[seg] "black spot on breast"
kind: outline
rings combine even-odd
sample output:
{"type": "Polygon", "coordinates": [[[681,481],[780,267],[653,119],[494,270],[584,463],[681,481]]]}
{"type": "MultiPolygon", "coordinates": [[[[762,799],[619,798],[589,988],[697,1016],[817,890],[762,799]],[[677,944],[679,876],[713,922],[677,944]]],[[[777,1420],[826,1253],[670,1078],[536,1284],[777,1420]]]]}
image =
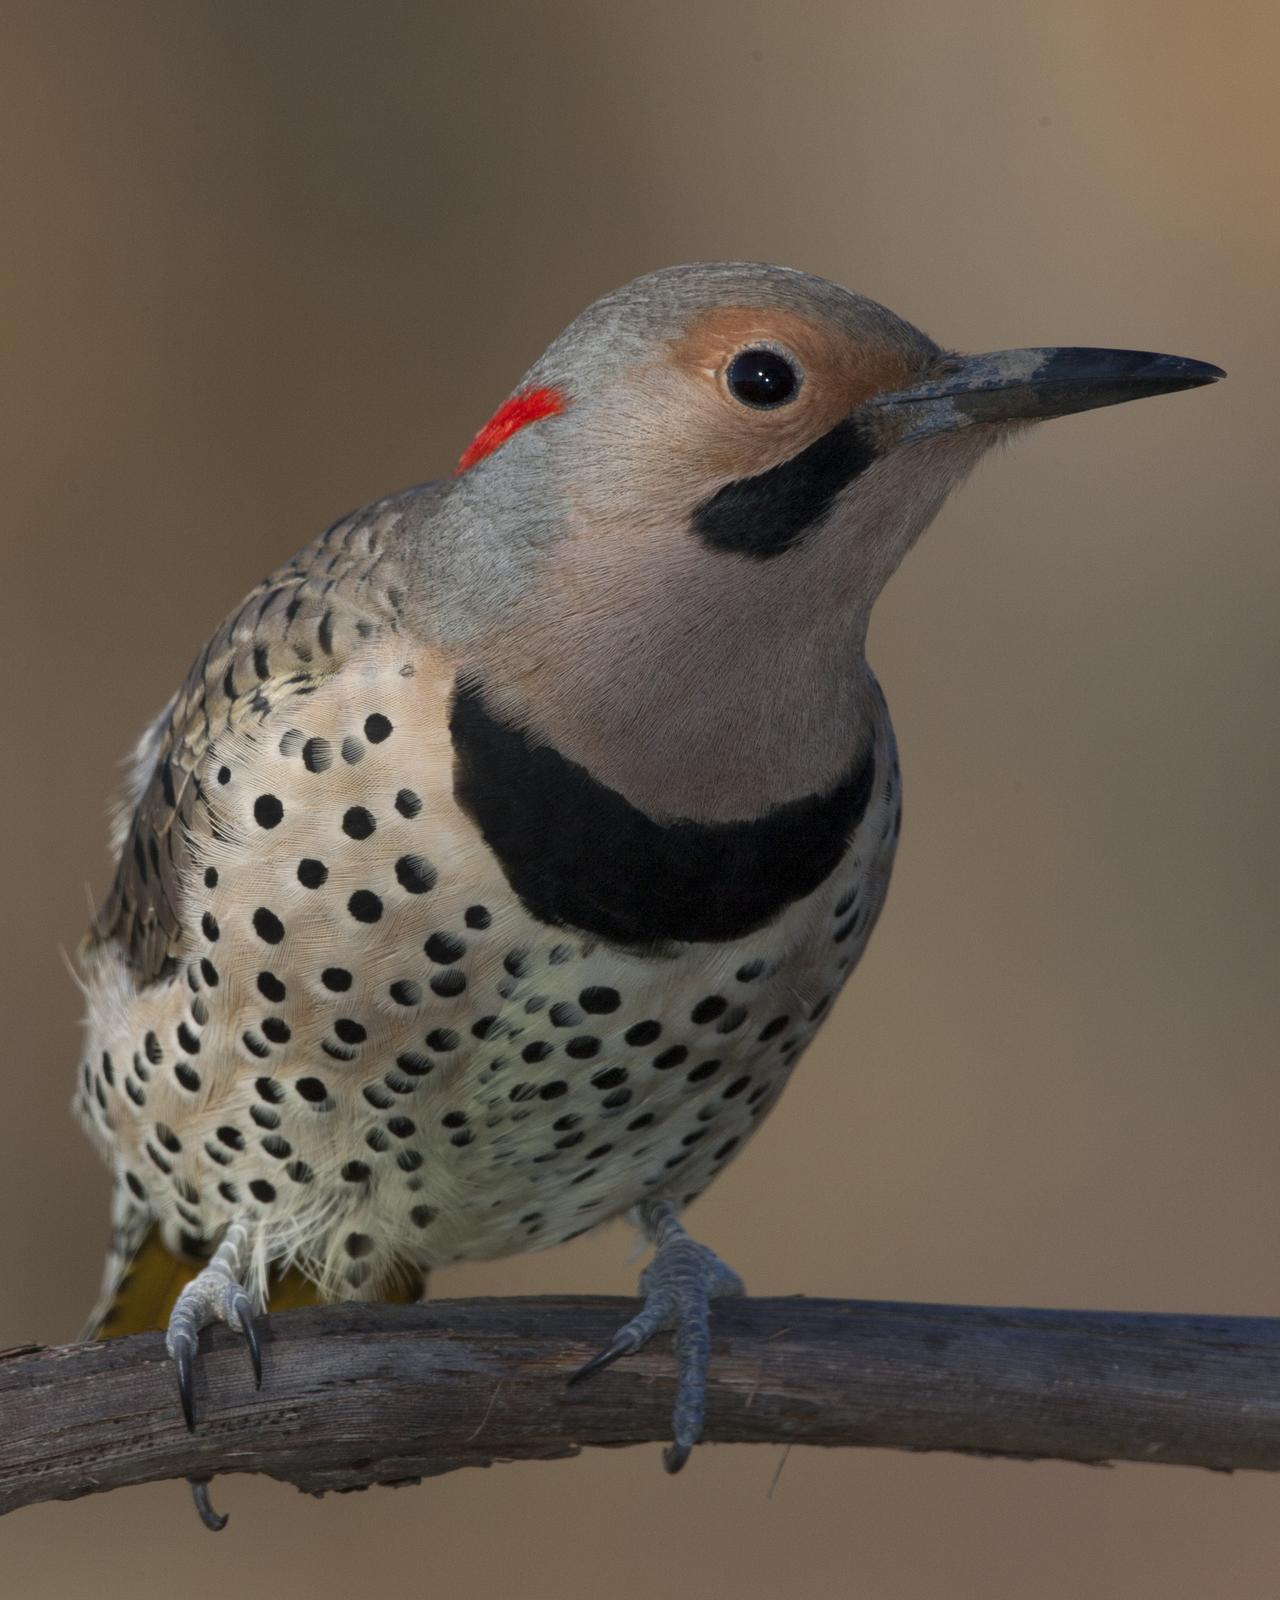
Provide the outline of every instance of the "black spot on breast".
{"type": "Polygon", "coordinates": [[[695,509],[692,524],[695,533],[714,548],[758,559],[775,557],[790,549],[826,514],[840,490],[877,459],[872,440],[853,418],[845,418],[799,453],[767,471],[729,483],[695,509]]]}
{"type": "Polygon", "coordinates": [[[612,987],[602,986],[592,986],[582,990],[578,997],[578,1003],[585,1012],[595,1014],[608,1014],[617,1010],[621,1002],[618,991],[612,987]]]}
{"type": "Polygon", "coordinates": [[[693,1068],[686,1076],[687,1082],[702,1082],[714,1074],[720,1067],[722,1061],[713,1058],[702,1062],[693,1068]]]}
{"type": "Polygon", "coordinates": [[[365,840],[374,833],[376,825],[375,820],[367,808],[360,806],[352,806],[343,814],[342,831],[354,840],[365,840]]]}
{"type": "Polygon", "coordinates": [[[393,725],[386,716],[380,713],[373,713],[366,718],[364,724],[364,733],[367,740],[371,743],[380,743],[387,739],[393,730],[393,725]]]}
{"type": "Polygon", "coordinates": [[[348,911],[355,920],[365,923],[373,923],[380,920],[383,910],[382,900],[370,890],[362,889],[353,893],[348,900],[348,911]]]}
{"type": "Polygon", "coordinates": [[[405,1052],[396,1056],[396,1065],[411,1076],[418,1077],[425,1076],[433,1070],[434,1064],[431,1059],[416,1052],[405,1052]]]}
{"type": "Polygon", "coordinates": [[[434,887],[437,881],[437,874],[433,866],[420,856],[412,854],[400,857],[395,864],[396,880],[407,893],[420,894],[428,892],[434,887]]]}
{"type": "Polygon", "coordinates": [[[446,965],[458,961],[465,953],[465,942],[453,934],[446,932],[435,932],[427,939],[424,946],[424,951],[433,962],[446,965]]]}
{"type": "Polygon", "coordinates": [[[285,932],[283,923],[272,911],[264,907],[258,907],[253,914],[252,922],[258,937],[268,944],[278,944],[283,940],[285,932]]]}
{"type": "Polygon", "coordinates": [[[547,924],[578,928],[624,945],[649,945],[665,941],[716,941],[739,937],[771,921],[783,907],[811,892],[835,869],[865,811],[876,775],[873,749],[862,750],[833,789],[780,805],[756,819],[719,823],[657,822],[554,749],[491,717],[477,689],[458,686],[451,714],[457,801],[479,827],[514,890],[531,914],[547,924]]]}
{"type": "Polygon", "coordinates": [[[302,760],[305,768],[314,773],[326,771],[332,765],[332,748],[328,740],[321,737],[313,737],[306,740],[302,749],[302,760]]]}
{"type": "Polygon", "coordinates": [[[274,794],[266,793],[257,797],[254,802],[253,811],[255,820],[259,826],[265,829],[273,829],[281,822],[284,813],[282,802],[274,794]]]}
{"type": "Polygon", "coordinates": [[[402,788],[397,794],[395,801],[395,809],[402,816],[408,819],[416,817],[422,811],[422,800],[415,792],[407,788],[402,788]]]}

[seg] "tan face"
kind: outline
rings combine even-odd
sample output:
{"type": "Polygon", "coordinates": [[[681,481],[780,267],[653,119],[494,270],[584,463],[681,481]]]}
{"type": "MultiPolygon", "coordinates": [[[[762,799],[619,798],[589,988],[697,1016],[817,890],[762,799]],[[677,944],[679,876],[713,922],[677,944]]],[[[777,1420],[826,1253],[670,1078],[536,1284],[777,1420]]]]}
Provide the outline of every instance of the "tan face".
{"type": "Polygon", "coordinates": [[[906,387],[921,377],[919,366],[902,349],[874,339],[858,340],[848,330],[826,320],[783,309],[722,307],[697,315],[682,338],[671,344],[667,363],[680,382],[676,393],[686,421],[675,450],[687,458],[695,455],[705,472],[726,481],[758,474],[798,453],[878,393],[906,387]],[[746,404],[731,391],[729,376],[735,357],[758,348],[773,351],[793,365],[800,382],[792,398],[772,408],[746,404]]]}
{"type": "Polygon", "coordinates": [[[476,674],[498,712],[525,725],[648,812],[725,820],[820,790],[847,763],[849,737],[869,716],[870,690],[858,666],[869,605],[886,572],[935,507],[954,474],[927,445],[905,484],[896,464],[876,474],[878,488],[859,490],[873,475],[845,465],[858,443],[842,434],[825,465],[787,467],[877,395],[909,387],[940,354],[923,336],[898,341],[793,308],[733,306],[698,311],[678,335],[611,373],[609,383],[565,406],[564,426],[578,429],[564,480],[560,536],[540,554],[537,594],[509,612],[479,646],[476,674]],[[758,525],[781,524],[778,558],[761,548],[734,547],[709,532],[701,512],[721,491],[782,467],[785,483],[765,486],[758,525]],[[765,349],[789,362],[797,381],[779,404],[747,404],[734,387],[735,357],[765,349]],[[789,548],[793,511],[802,536],[789,548]],[[637,753],[660,751],[662,761],[637,760],[637,753]]]}

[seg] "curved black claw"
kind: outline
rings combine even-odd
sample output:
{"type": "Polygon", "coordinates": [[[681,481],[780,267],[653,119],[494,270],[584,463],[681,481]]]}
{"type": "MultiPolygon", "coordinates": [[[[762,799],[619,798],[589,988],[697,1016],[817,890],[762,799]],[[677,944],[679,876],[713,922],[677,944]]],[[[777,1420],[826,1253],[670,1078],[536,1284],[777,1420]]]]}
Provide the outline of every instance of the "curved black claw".
{"type": "Polygon", "coordinates": [[[571,1386],[590,1376],[612,1364],[623,1356],[630,1353],[637,1347],[632,1341],[616,1338],[609,1346],[594,1356],[569,1376],[566,1382],[567,1386],[571,1386]]]}
{"type": "Polygon", "coordinates": [[[181,1407],[188,1431],[194,1431],[194,1409],[192,1351],[187,1341],[175,1344],[172,1354],[181,1407]]]}
{"type": "Polygon", "coordinates": [[[237,1320],[248,1345],[254,1376],[256,1389],[260,1389],[262,1384],[262,1364],[260,1344],[247,1297],[238,1300],[235,1307],[237,1320]]]}
{"type": "Polygon", "coordinates": [[[209,1493],[210,1478],[192,1478],[188,1479],[196,1509],[204,1526],[211,1531],[218,1532],[225,1527],[229,1519],[227,1514],[218,1514],[212,1506],[209,1493]]]}
{"type": "Polygon", "coordinates": [[[673,1329],[677,1372],[677,1389],[672,1418],[674,1439],[662,1457],[668,1474],[682,1470],[703,1430],[708,1367],[711,1353],[710,1311],[712,1301],[722,1296],[744,1294],[743,1281],[708,1248],[689,1238],[668,1201],[653,1201],[641,1206],[641,1223],[658,1250],[640,1277],[643,1302],[640,1312],[615,1333],[612,1343],[575,1372],[568,1381],[571,1385],[644,1346],[658,1330],[673,1329]]]}

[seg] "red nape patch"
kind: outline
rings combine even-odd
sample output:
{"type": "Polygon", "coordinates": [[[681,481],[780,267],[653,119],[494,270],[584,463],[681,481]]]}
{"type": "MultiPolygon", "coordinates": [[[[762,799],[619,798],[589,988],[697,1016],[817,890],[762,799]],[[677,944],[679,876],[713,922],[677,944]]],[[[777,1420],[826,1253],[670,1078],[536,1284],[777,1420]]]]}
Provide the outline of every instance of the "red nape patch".
{"type": "Polygon", "coordinates": [[[459,475],[495,451],[514,434],[527,425],[562,411],[564,407],[563,397],[556,389],[544,387],[520,392],[504,403],[479,431],[459,461],[454,474],[459,475]]]}

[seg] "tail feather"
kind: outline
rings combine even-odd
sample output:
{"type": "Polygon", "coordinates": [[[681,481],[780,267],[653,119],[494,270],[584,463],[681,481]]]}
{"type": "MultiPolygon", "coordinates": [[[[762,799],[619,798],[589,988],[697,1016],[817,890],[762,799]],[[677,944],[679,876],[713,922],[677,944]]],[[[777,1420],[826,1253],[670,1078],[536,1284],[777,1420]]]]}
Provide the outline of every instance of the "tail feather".
{"type": "Polygon", "coordinates": [[[99,1339],[115,1338],[141,1332],[165,1329],[171,1312],[181,1290],[200,1270],[205,1263],[198,1258],[175,1255],[162,1244],[159,1227],[152,1226],[116,1283],[110,1299],[87,1337],[99,1339]]]}

